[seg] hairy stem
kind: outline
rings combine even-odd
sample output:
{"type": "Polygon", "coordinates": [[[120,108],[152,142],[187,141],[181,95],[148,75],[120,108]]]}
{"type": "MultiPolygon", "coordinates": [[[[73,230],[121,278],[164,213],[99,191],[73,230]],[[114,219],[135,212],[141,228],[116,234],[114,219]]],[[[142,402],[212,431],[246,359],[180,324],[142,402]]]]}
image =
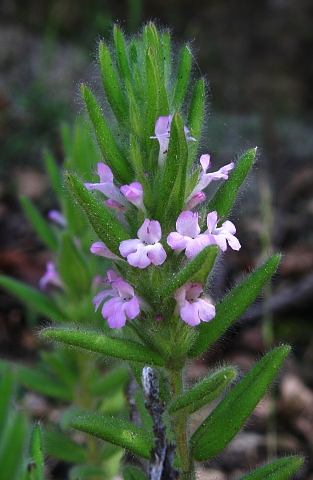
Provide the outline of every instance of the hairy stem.
{"type": "MultiPolygon", "coordinates": [[[[178,415],[174,415],[172,421],[177,445],[177,449],[181,464],[180,480],[192,480],[194,477],[194,463],[189,451],[187,432],[187,416],[182,410],[178,415]]],[[[170,384],[171,394],[172,398],[176,398],[183,393],[183,380],[182,376],[183,374],[182,370],[178,371],[171,370],[170,373],[170,384]]]]}

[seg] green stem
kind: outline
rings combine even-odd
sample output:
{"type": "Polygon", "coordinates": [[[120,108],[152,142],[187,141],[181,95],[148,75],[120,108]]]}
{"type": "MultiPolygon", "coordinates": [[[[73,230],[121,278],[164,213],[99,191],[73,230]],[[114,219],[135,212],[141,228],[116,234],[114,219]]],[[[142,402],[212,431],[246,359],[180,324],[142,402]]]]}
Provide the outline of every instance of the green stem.
{"type": "MultiPolygon", "coordinates": [[[[189,451],[187,433],[187,416],[183,411],[178,415],[174,415],[172,420],[175,436],[177,447],[177,449],[181,464],[180,480],[190,480],[193,478],[194,470],[194,463],[189,451]]],[[[172,369],[170,372],[170,386],[172,398],[176,398],[183,393],[183,387],[182,370],[177,371],[172,369]]]]}

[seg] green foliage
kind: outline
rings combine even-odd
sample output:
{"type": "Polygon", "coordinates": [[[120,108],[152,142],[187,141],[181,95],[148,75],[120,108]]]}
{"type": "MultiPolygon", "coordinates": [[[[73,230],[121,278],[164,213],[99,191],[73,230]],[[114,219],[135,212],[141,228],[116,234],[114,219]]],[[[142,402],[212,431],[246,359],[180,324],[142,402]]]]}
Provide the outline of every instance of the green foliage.
{"type": "MultiPolygon", "coordinates": [[[[172,67],[173,50],[168,29],[161,32],[149,21],[140,34],[129,41],[118,26],[114,26],[112,44],[99,43],[99,63],[105,99],[100,104],[92,91],[82,84],[81,91],[90,123],[78,122],[72,136],[65,126],[62,131],[67,172],[65,185],[53,157],[46,152],[46,167],[65,219],[61,228],[52,228],[26,198],[22,200],[26,212],[38,234],[55,255],[60,288],[43,293],[6,277],[0,277],[0,284],[48,318],[73,324],[43,329],[39,338],[54,342],[51,351],[43,353],[34,367],[12,366],[20,385],[68,404],[59,423],[45,429],[46,453],[74,464],[69,477],[109,478],[118,472],[123,449],[146,460],[165,459],[161,469],[172,467],[173,460],[166,448],[169,440],[177,445],[175,463],[180,468],[180,480],[190,480],[194,474],[194,461],[205,461],[219,453],[236,435],[271,384],[289,351],[289,347],[281,346],[268,353],[236,384],[237,368],[223,365],[190,389],[184,380],[184,372],[188,359],[202,354],[225,333],[255,300],[278,266],[281,256],[274,255],[225,296],[215,309],[216,315],[210,322],[208,311],[215,312],[207,297],[186,297],[189,286],[204,292],[220,249],[216,236],[223,234],[218,229],[207,233],[205,223],[208,212],[217,211],[220,222],[226,219],[255,160],[256,150],[249,150],[236,163],[228,178],[199,210],[200,227],[193,225],[193,233],[189,232],[190,225],[184,225],[185,232],[179,232],[181,246],[174,253],[167,242],[168,235],[175,232],[179,215],[190,207],[189,198],[204,174],[199,163],[191,170],[200,140],[206,100],[204,79],[196,81],[192,78],[192,54],[187,44],[180,51],[176,71],[172,67]],[[117,203],[116,208],[123,211],[123,216],[108,208],[106,195],[88,190],[83,182],[90,181],[90,165],[102,161],[111,169],[113,178],[99,180],[115,192],[120,187],[139,181],[143,189],[143,205],[138,206],[130,200],[124,209],[117,203]],[[162,232],[161,244],[167,256],[163,262],[155,261],[152,253],[158,240],[136,239],[132,254],[147,255],[152,264],[142,269],[121,257],[120,243],[135,238],[145,219],[159,222],[162,232]],[[90,244],[95,239],[100,239],[113,254],[113,263],[118,279],[108,276],[103,297],[106,306],[102,311],[103,318],[127,319],[123,330],[110,330],[100,314],[94,314],[92,299],[101,290],[96,275],[109,268],[109,260],[89,254],[90,244]],[[137,391],[132,382],[128,388],[129,404],[136,405],[136,425],[126,420],[124,390],[129,382],[128,368],[119,364],[127,362],[139,386],[137,391]],[[189,417],[213,400],[216,406],[188,440],[189,417]],[[152,365],[158,373],[160,386],[148,391],[147,380],[141,380],[142,367],[152,365]],[[183,251],[187,243],[201,239],[200,252],[188,258],[183,251]],[[84,443],[80,446],[69,436],[70,427],[85,433],[84,443]],[[198,317],[189,324],[201,323],[194,327],[183,321],[183,308],[198,317]],[[165,117],[165,132],[158,132],[158,117],[165,117]],[[134,309],[139,305],[140,316],[127,309],[132,300],[134,309]],[[177,290],[185,287],[185,298],[178,299],[177,290]],[[103,366],[109,357],[111,369],[103,366]],[[91,131],[98,144],[92,142],[91,131]]],[[[5,432],[3,461],[11,476],[15,474],[12,453],[20,459],[23,441],[10,450],[13,434],[25,435],[25,420],[16,414],[8,425],[0,409],[0,420],[5,432]]],[[[243,477],[284,479],[296,471],[302,460],[296,456],[272,463],[243,477]]],[[[32,434],[29,466],[24,480],[41,480],[43,473],[43,459],[40,428],[36,426],[32,434]]],[[[0,385],[0,407],[7,411],[13,382],[7,375],[8,363],[0,362],[5,377],[0,385]]],[[[124,480],[147,480],[147,476],[134,466],[126,466],[123,471],[124,480]]],[[[225,225],[224,241],[232,235],[225,225]]]]}
{"type": "Polygon", "coordinates": [[[133,341],[115,337],[110,337],[104,334],[79,329],[63,328],[56,329],[54,328],[48,328],[40,332],[41,337],[81,348],[95,353],[114,357],[119,359],[139,362],[144,363],[149,363],[160,366],[164,365],[164,361],[161,356],[138,343],[133,341]]]}
{"type": "Polygon", "coordinates": [[[135,426],[133,424],[110,417],[86,413],[77,417],[70,422],[70,426],[84,432],[110,442],[146,459],[150,459],[150,452],[153,445],[153,437],[148,434],[145,430],[135,426]]]}
{"type": "Polygon", "coordinates": [[[259,401],[263,396],[273,380],[290,350],[289,346],[282,346],[275,349],[262,358],[254,368],[232,389],[200,426],[192,436],[190,442],[190,446],[194,453],[194,458],[198,461],[205,461],[220,452],[232,439],[241,428],[259,401]]]}
{"type": "Polygon", "coordinates": [[[264,480],[268,479],[275,480],[287,480],[291,476],[301,467],[304,462],[304,458],[294,456],[292,457],[288,457],[282,458],[260,468],[240,478],[243,480],[264,480]]]}

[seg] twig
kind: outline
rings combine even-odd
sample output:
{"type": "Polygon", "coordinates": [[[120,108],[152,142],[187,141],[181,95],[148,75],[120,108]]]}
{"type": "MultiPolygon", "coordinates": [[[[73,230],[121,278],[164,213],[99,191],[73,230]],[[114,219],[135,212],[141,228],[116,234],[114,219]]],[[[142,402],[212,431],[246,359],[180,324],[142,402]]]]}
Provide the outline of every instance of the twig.
{"type": "Polygon", "coordinates": [[[153,429],[155,437],[155,445],[151,452],[151,459],[149,469],[149,480],[174,480],[178,479],[178,471],[173,466],[175,448],[174,444],[168,442],[166,435],[166,427],[162,421],[162,415],[164,411],[163,405],[158,396],[159,390],[157,376],[150,367],[144,367],[142,374],[142,382],[145,400],[145,406],[149,412],[153,420],[154,425],[153,429]]]}

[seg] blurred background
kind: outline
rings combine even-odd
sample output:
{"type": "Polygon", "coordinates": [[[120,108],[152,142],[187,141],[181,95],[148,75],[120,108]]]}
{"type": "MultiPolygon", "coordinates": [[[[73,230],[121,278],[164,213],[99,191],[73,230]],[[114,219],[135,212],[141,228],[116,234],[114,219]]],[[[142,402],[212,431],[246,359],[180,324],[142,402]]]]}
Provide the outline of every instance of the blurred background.
{"type": "MultiPolygon", "coordinates": [[[[19,203],[19,195],[28,195],[44,214],[56,206],[43,166],[43,152],[48,147],[62,165],[63,155],[60,130],[62,122],[74,126],[76,115],[83,111],[78,84],[83,80],[100,87],[95,57],[98,39],[111,37],[113,23],[117,22],[129,35],[140,30],[142,23],[151,20],[170,28],[178,46],[188,40],[195,56],[194,77],[206,76],[209,90],[208,116],[202,142],[202,153],[210,152],[213,168],[228,163],[250,148],[259,146],[258,161],[241,196],[234,219],[243,248],[239,253],[228,252],[212,287],[212,294],[217,300],[248,271],[272,252],[283,252],[283,261],[278,274],[260,301],[253,306],[239,325],[215,351],[194,367],[196,374],[222,358],[236,362],[244,370],[249,369],[258,354],[273,343],[287,342],[293,344],[293,354],[281,382],[278,406],[278,432],[283,432],[278,452],[302,452],[312,459],[313,441],[313,241],[313,61],[313,0],[261,0],[257,2],[222,0],[126,0],[118,2],[107,0],[1,0],[0,8],[0,272],[36,286],[44,271],[49,254],[29,226],[19,203]]],[[[0,290],[0,347],[5,357],[23,360],[37,355],[32,327],[40,320],[12,296],[0,290]]],[[[238,478],[238,471],[261,459],[259,452],[264,450],[264,428],[260,427],[266,405],[266,400],[255,416],[251,435],[243,448],[239,441],[211,467],[219,479],[238,478]]],[[[308,460],[301,478],[312,479],[312,460],[308,460]]]]}

